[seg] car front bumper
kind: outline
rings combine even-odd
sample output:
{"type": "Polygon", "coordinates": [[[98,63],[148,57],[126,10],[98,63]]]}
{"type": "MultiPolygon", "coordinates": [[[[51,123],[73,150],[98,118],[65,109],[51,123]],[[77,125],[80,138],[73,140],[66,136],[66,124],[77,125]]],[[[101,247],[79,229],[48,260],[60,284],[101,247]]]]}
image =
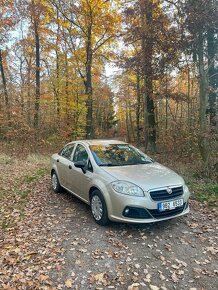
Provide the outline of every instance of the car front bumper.
{"type": "Polygon", "coordinates": [[[135,197],[117,193],[109,187],[107,197],[105,198],[106,200],[108,211],[108,216],[111,221],[123,222],[128,223],[150,223],[159,221],[166,220],[181,216],[187,214],[189,211],[189,207],[188,200],[190,195],[189,191],[184,192],[179,198],[175,198],[170,200],[171,201],[183,198],[183,205],[174,209],[162,211],[159,211],[158,207],[158,203],[168,201],[166,200],[156,201],[152,200],[149,194],[147,194],[143,197],[135,197]]]}

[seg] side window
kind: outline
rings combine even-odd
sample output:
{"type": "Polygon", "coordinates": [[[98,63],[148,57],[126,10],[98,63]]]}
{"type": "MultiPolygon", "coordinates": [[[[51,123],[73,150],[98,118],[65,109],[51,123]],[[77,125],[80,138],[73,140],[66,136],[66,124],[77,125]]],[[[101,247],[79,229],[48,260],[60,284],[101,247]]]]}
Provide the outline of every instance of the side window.
{"type": "Polygon", "coordinates": [[[93,172],[93,168],[91,163],[89,159],[87,169],[92,172],[93,172]]]}
{"type": "Polygon", "coordinates": [[[75,146],[75,144],[69,144],[67,145],[60,151],[59,155],[60,155],[65,158],[70,159],[72,153],[75,146]]]}
{"type": "Polygon", "coordinates": [[[73,160],[73,162],[82,161],[86,162],[88,159],[88,154],[86,150],[83,145],[79,144],[78,144],[74,153],[73,160]]]}

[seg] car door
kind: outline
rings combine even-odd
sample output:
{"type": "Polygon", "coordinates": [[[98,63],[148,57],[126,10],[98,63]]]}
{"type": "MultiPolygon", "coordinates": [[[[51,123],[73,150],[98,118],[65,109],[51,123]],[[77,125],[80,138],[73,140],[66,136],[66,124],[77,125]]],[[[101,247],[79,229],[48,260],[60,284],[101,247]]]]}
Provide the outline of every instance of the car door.
{"type": "Polygon", "coordinates": [[[71,159],[72,153],[75,147],[75,146],[74,142],[73,144],[67,144],[59,153],[59,155],[56,161],[57,162],[57,166],[58,174],[60,182],[63,187],[68,188],[69,185],[68,184],[69,181],[67,177],[67,174],[69,170],[70,161],[71,159]]]}
{"type": "Polygon", "coordinates": [[[68,171],[69,185],[69,189],[74,193],[84,200],[87,201],[89,200],[88,196],[89,188],[89,184],[92,177],[92,168],[91,163],[89,160],[89,156],[87,151],[85,147],[81,144],[77,144],[77,145],[74,152],[72,162],[73,162],[72,169],[68,171]],[[82,161],[86,163],[87,165],[87,169],[86,173],[83,173],[83,172],[80,168],[76,168],[74,165],[75,161],[76,163],[78,161],[82,161]]]}

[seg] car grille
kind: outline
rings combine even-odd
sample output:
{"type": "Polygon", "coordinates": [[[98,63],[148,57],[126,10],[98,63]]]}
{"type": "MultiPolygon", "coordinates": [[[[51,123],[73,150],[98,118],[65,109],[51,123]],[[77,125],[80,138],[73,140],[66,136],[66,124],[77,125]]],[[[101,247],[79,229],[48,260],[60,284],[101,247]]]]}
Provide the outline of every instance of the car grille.
{"type": "Polygon", "coordinates": [[[182,195],[183,195],[183,187],[181,186],[179,187],[170,188],[172,189],[172,192],[173,193],[169,194],[166,189],[151,191],[150,190],[150,195],[153,200],[156,201],[160,201],[173,199],[182,195]]]}
{"type": "Polygon", "coordinates": [[[158,219],[174,216],[183,212],[184,208],[186,207],[186,203],[184,203],[182,207],[179,207],[172,210],[160,211],[158,209],[150,210],[147,209],[148,211],[153,217],[158,219]]]}

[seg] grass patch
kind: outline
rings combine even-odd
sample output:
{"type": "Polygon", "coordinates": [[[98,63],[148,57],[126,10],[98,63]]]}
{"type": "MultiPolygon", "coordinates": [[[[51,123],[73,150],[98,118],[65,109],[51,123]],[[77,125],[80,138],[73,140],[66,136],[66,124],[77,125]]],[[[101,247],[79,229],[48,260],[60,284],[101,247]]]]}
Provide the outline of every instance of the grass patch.
{"type": "Polygon", "coordinates": [[[29,193],[30,193],[30,190],[25,190],[21,191],[17,192],[17,193],[21,198],[22,199],[26,199],[27,198],[29,193]]]}
{"type": "Polygon", "coordinates": [[[192,194],[192,199],[194,199],[200,202],[205,202],[211,207],[217,207],[218,205],[218,184],[210,182],[209,183],[205,183],[202,181],[201,183],[197,183],[196,181],[188,184],[189,187],[192,194]]]}
{"type": "Polygon", "coordinates": [[[0,165],[6,165],[12,163],[12,158],[9,156],[5,154],[0,154],[0,165]]]}
{"type": "Polygon", "coordinates": [[[36,181],[45,176],[47,173],[48,172],[46,168],[42,167],[44,168],[40,168],[36,170],[36,172],[31,175],[26,175],[23,177],[23,181],[27,183],[35,182],[36,181]]]}
{"type": "Polygon", "coordinates": [[[6,229],[10,226],[9,220],[8,222],[6,219],[3,219],[1,222],[1,229],[5,230],[6,229]]]}
{"type": "Polygon", "coordinates": [[[163,162],[165,165],[169,167],[175,171],[184,178],[185,182],[189,188],[191,194],[190,198],[199,202],[207,204],[210,207],[218,207],[218,186],[216,178],[211,178],[210,175],[206,175],[203,169],[202,162],[197,160],[195,162],[175,161],[172,157],[172,160],[163,162]]]}
{"type": "Polygon", "coordinates": [[[49,156],[40,154],[33,153],[35,154],[29,154],[26,159],[27,161],[32,163],[33,164],[37,164],[41,163],[45,164],[49,164],[50,160],[49,156]]]}
{"type": "Polygon", "coordinates": [[[49,170],[49,158],[43,155],[37,154],[32,154],[28,156],[28,158],[23,159],[19,159],[14,157],[10,157],[5,154],[0,154],[0,165],[2,169],[1,176],[0,205],[0,229],[5,230],[11,227],[16,225],[20,220],[24,218],[26,214],[25,209],[29,201],[29,195],[33,189],[33,184],[37,182],[46,175],[48,174],[49,170]]]}

